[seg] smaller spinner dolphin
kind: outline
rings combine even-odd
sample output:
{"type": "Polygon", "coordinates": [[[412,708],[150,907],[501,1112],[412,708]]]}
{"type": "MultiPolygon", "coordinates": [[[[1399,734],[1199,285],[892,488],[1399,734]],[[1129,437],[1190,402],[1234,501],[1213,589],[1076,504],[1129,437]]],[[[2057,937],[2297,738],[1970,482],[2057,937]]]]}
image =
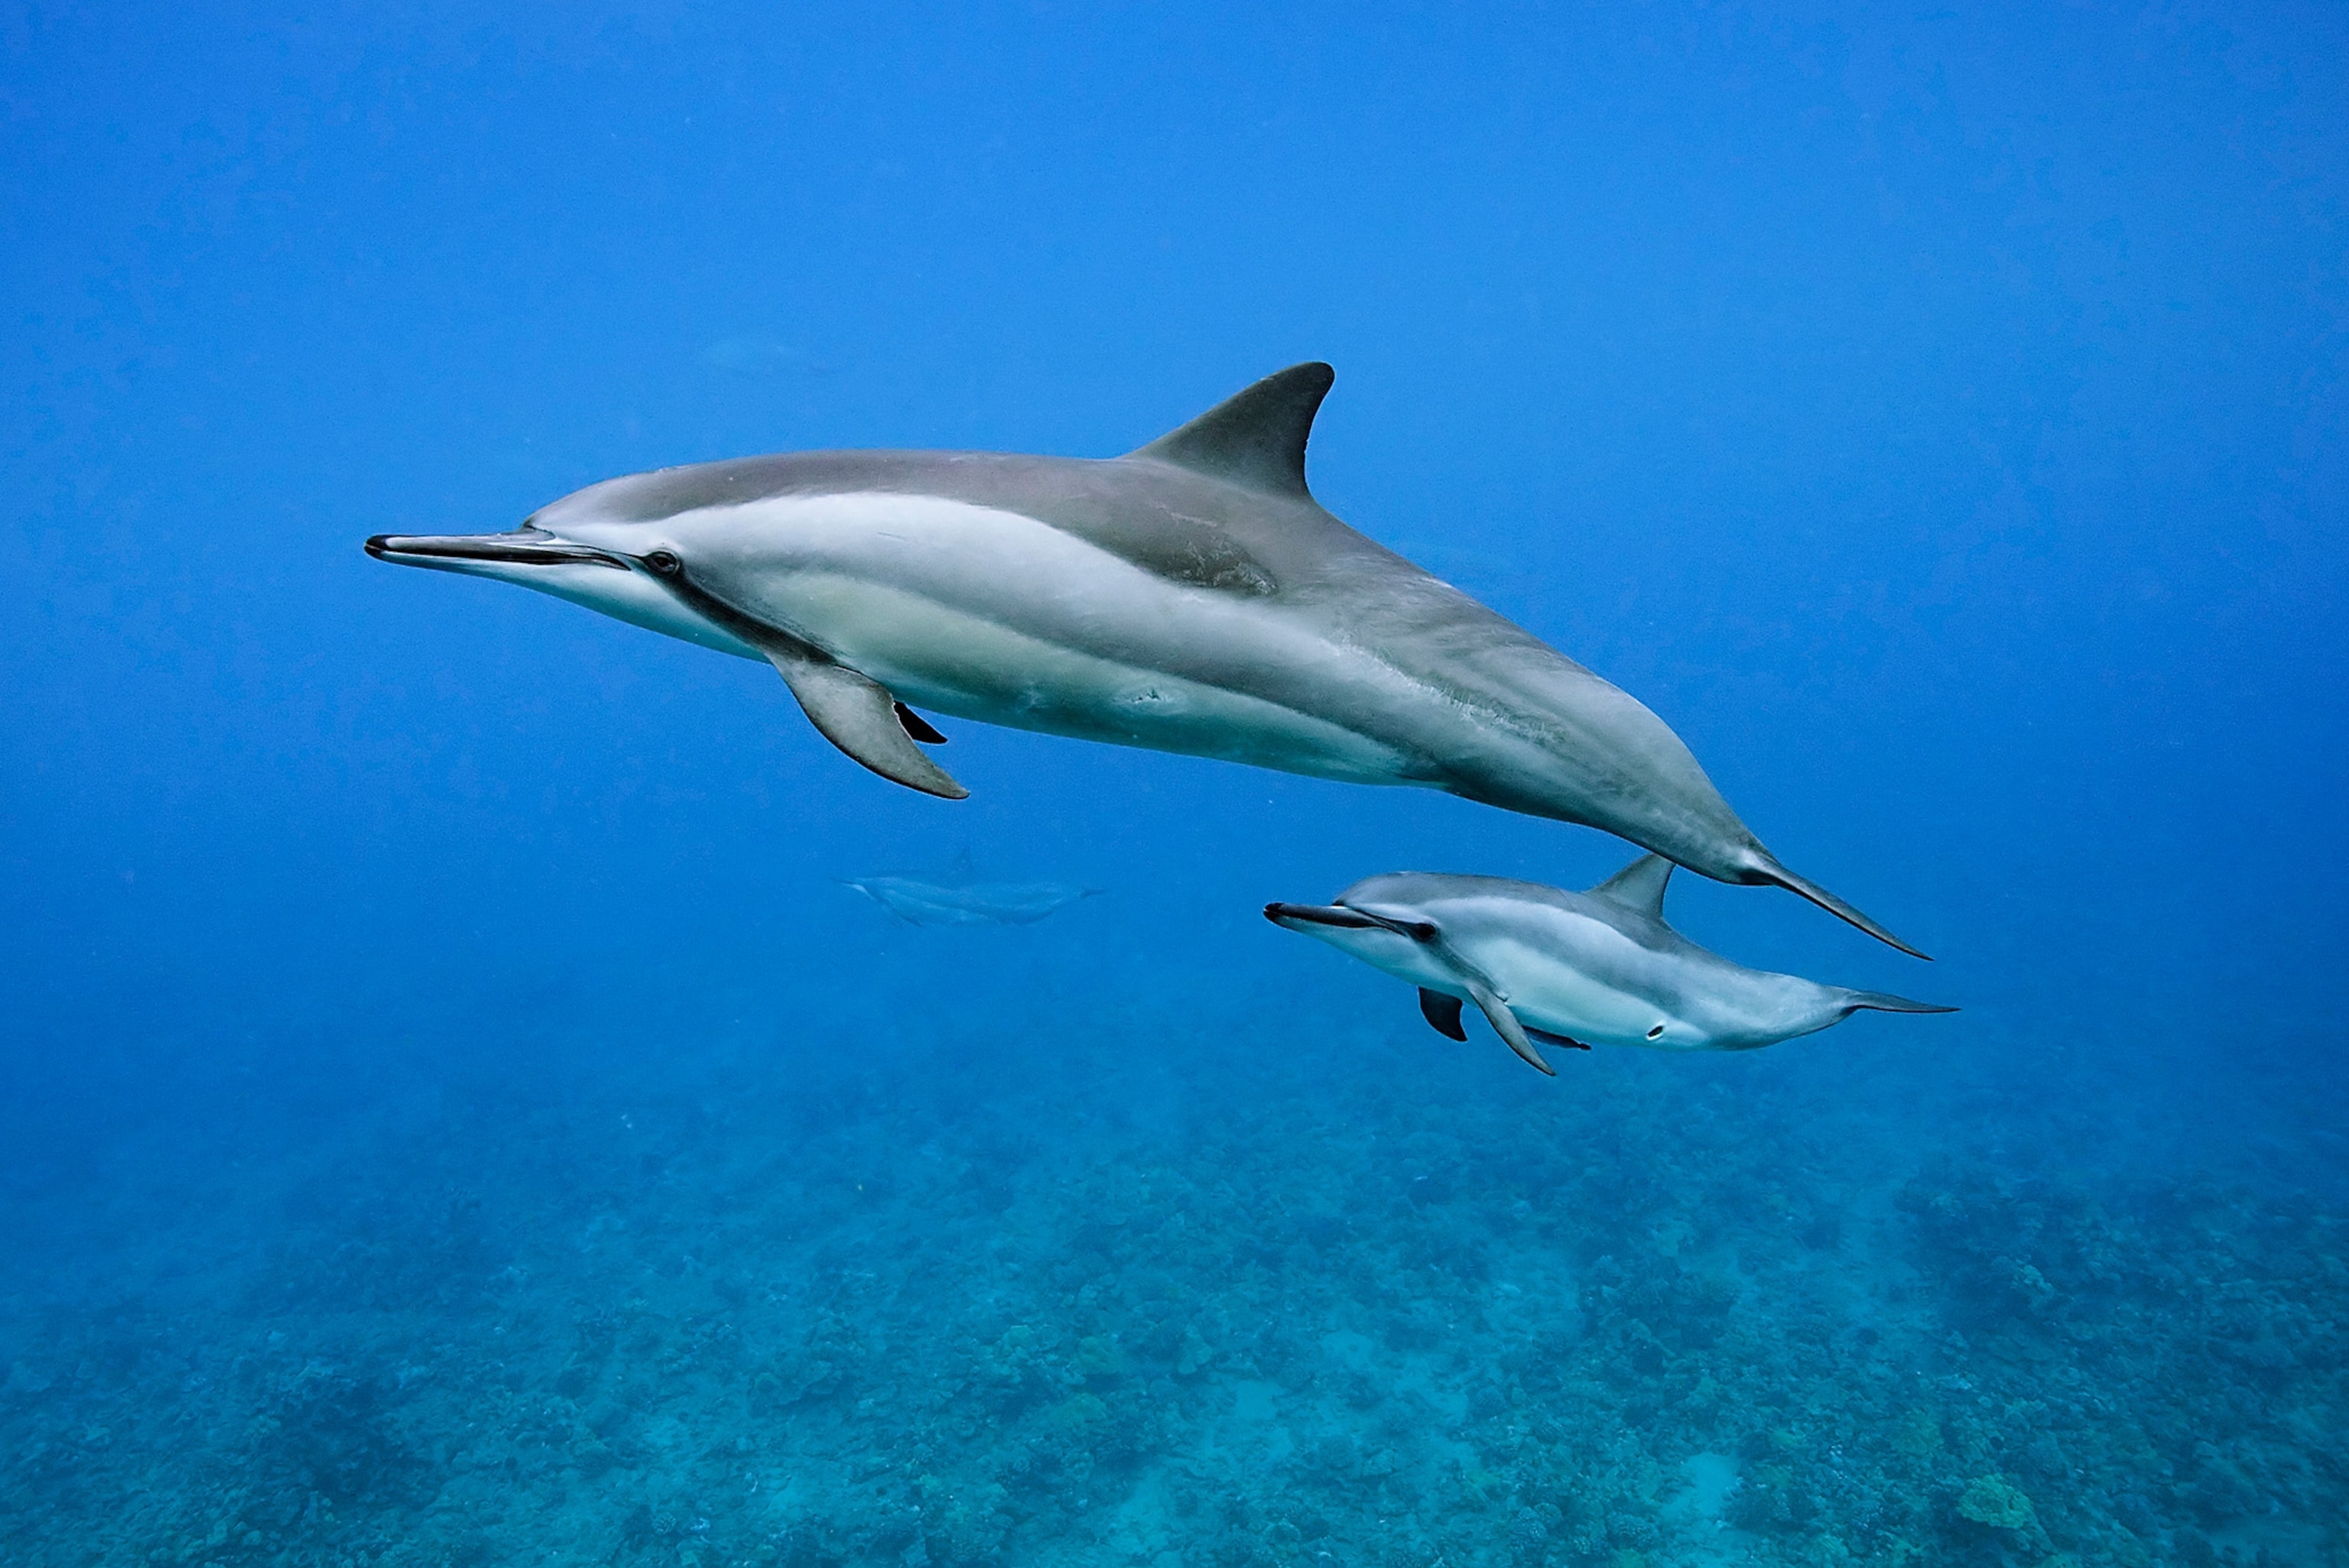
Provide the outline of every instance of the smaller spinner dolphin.
{"type": "Polygon", "coordinates": [[[1555,1074],[1534,1042],[1588,1050],[1591,1042],[1683,1050],[1748,1050],[1823,1029],[1862,1009],[1922,1014],[1957,1011],[1881,993],[1849,989],[1743,967],[1692,943],[1664,923],[1661,902],[1674,862],[1649,853],[1585,893],[1493,877],[1413,872],[1382,874],[1356,882],[1329,906],[1271,903],[1263,913],[1280,926],[1310,934],[1420,988],[1422,1012],[1434,1029],[1464,1041],[1463,1002],[1474,1002],[1518,1057],[1544,1073],[1555,1074]]]}

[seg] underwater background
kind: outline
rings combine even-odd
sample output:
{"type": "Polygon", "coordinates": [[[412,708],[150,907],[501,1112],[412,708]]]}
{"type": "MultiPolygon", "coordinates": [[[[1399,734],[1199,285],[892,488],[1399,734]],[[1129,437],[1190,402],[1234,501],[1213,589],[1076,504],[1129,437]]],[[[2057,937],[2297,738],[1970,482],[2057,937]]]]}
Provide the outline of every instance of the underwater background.
{"type": "Polygon", "coordinates": [[[2332,5],[511,7],[121,4],[0,14],[0,1563],[1367,1565],[2349,1563],[2349,1130],[2343,1112],[2344,535],[2349,474],[2349,16],[2332,5]],[[892,445],[1114,455],[1305,357],[1338,366],[1309,469],[1325,505],[1623,686],[1673,725],[1771,847],[1937,956],[1916,964],[1784,893],[1677,879],[1674,923],[1738,961],[1959,1005],[1728,1057],[1565,1052],[1557,1079],[1427,1029],[1404,986],[1265,923],[1260,907],[1405,866],[1590,884],[1633,852],[1600,834],[1464,803],[952,723],[958,805],[872,778],[816,737],[771,673],[506,587],[378,566],[365,535],[494,531],[588,481],[664,464],[790,449],[892,445]],[[909,925],[838,879],[959,875],[1105,890],[1030,924],[909,925]]]}

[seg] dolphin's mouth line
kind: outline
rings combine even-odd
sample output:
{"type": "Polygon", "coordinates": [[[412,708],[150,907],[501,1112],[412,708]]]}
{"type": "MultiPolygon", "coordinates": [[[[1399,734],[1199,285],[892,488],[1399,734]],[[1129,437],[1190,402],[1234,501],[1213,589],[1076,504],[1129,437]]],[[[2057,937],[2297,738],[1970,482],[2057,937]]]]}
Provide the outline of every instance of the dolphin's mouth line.
{"type": "Polygon", "coordinates": [[[403,564],[431,565],[440,562],[481,562],[531,565],[587,564],[630,571],[629,561],[595,547],[562,541],[538,529],[524,529],[503,534],[456,536],[372,536],[364,545],[370,557],[403,564]]]}
{"type": "Polygon", "coordinates": [[[1343,904],[1310,905],[1276,902],[1265,905],[1264,917],[1276,923],[1291,921],[1341,929],[1363,930],[1381,929],[1423,943],[1433,939],[1434,929],[1371,913],[1343,904]]]}
{"type": "Polygon", "coordinates": [[[1340,906],[1299,904],[1283,902],[1272,902],[1264,906],[1264,917],[1276,923],[1294,921],[1301,923],[1323,925],[1342,929],[1391,929],[1388,923],[1340,906]]]}

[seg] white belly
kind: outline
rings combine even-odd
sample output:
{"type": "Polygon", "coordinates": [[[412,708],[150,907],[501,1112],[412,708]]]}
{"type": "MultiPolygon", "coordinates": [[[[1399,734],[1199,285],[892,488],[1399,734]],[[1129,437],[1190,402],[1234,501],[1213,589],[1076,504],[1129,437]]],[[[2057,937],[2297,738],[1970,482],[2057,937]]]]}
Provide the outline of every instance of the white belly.
{"type": "Polygon", "coordinates": [[[1170,665],[1200,665],[1203,649],[1229,663],[1325,668],[1331,659],[1357,659],[1269,603],[1171,582],[1025,516],[935,498],[847,494],[746,506],[738,548],[758,563],[740,572],[745,610],[792,627],[914,706],[991,723],[1232,759],[1353,781],[1396,782],[1401,758],[1389,748],[1332,722],[1170,665]]]}
{"type": "Polygon", "coordinates": [[[1588,1043],[1681,1050],[1718,1048],[1717,1018],[1708,1006],[1691,1011],[1687,987],[1672,970],[1675,961],[1649,949],[1606,922],[1561,910],[1545,910],[1495,922],[1475,938],[1475,955],[1506,991],[1509,1007],[1527,1025],[1588,1043]]]}
{"type": "Polygon", "coordinates": [[[1492,960],[1494,969],[1507,986],[1509,1005],[1524,1022],[1592,1043],[1647,1044],[1648,1031],[1667,1017],[1653,1000],[1598,979],[1587,972],[1524,944],[1501,944],[1492,960]]]}

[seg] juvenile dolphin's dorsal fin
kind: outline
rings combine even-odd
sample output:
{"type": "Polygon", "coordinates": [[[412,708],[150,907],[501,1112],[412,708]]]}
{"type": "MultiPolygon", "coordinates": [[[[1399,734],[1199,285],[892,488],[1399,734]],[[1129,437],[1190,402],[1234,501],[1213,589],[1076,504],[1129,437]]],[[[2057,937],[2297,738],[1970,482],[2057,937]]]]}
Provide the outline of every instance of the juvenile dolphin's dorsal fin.
{"type": "Polygon", "coordinates": [[[1661,923],[1663,919],[1662,900],[1675,862],[1651,852],[1635,861],[1588,891],[1591,896],[1603,898],[1661,923]]]}
{"type": "Polygon", "coordinates": [[[1310,500],[1305,476],[1305,452],[1316,412],[1334,381],[1334,369],[1324,362],[1306,362],[1272,374],[1130,455],[1165,462],[1272,494],[1310,500]]]}

